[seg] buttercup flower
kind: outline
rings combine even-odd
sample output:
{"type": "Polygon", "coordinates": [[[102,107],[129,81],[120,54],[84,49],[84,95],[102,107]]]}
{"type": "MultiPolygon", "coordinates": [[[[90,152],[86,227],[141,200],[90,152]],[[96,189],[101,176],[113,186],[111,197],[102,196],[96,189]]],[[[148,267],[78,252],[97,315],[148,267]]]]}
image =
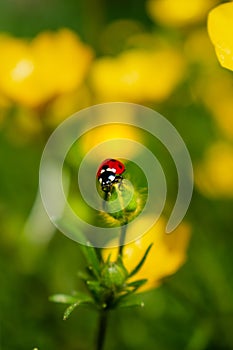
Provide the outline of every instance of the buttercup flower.
{"type": "Polygon", "coordinates": [[[225,3],[220,5],[215,8],[209,13],[208,20],[208,32],[211,40],[215,48],[216,53],[219,61],[222,66],[231,70],[233,70],[233,2],[228,2],[230,3],[225,3]]]}
{"type": "MultiPolygon", "coordinates": [[[[91,148],[96,146],[106,141],[110,141],[107,146],[109,154],[113,154],[116,149],[116,145],[113,141],[118,138],[134,140],[138,142],[142,142],[142,134],[137,129],[132,126],[112,124],[104,125],[89,131],[83,136],[80,143],[80,147],[85,155],[91,148]]],[[[135,148],[133,144],[128,144],[127,150],[125,152],[126,156],[130,158],[135,152],[135,148]]],[[[97,155],[101,158],[105,156],[103,149],[99,148],[101,149],[96,149],[95,156],[97,155]]]]}
{"type": "Polygon", "coordinates": [[[82,43],[77,35],[68,29],[62,29],[56,33],[48,32],[44,32],[40,34],[30,42],[25,40],[6,36],[0,37],[0,90],[8,97],[17,103],[31,107],[37,107],[48,102],[58,95],[74,90],[81,85],[89,67],[92,57],[92,53],[91,49],[82,43]]]}
{"type": "MultiPolygon", "coordinates": [[[[154,243],[143,265],[136,275],[131,278],[131,282],[140,279],[147,279],[147,282],[138,291],[145,291],[159,286],[165,277],[175,273],[185,262],[187,257],[186,253],[190,239],[191,229],[189,225],[185,223],[181,223],[171,234],[165,234],[165,228],[166,224],[164,219],[160,218],[158,222],[145,234],[140,238],[124,246],[123,251],[123,261],[128,271],[131,271],[143,256],[146,250],[151,243],[154,243]]],[[[105,260],[111,253],[111,260],[115,261],[117,257],[118,249],[119,248],[103,249],[103,255],[105,260]]]]}
{"type": "Polygon", "coordinates": [[[212,72],[213,66],[216,68],[216,60],[214,55],[214,51],[207,32],[205,28],[198,28],[190,33],[186,39],[184,45],[184,53],[188,60],[192,64],[197,64],[202,70],[200,76],[196,76],[197,80],[198,78],[203,79],[203,73],[206,73],[207,70],[212,72]]]}
{"type": "Polygon", "coordinates": [[[215,144],[208,149],[202,162],[195,167],[195,180],[197,185],[201,192],[210,197],[231,198],[233,197],[233,147],[226,143],[220,142],[215,144]]]}
{"type": "Polygon", "coordinates": [[[52,126],[56,126],[69,116],[86,107],[90,106],[91,102],[91,98],[89,89],[83,84],[78,88],[66,93],[64,93],[58,96],[49,104],[46,116],[46,122],[52,126]]]}
{"type": "Polygon", "coordinates": [[[232,115],[233,107],[233,89],[232,78],[228,71],[218,70],[214,75],[210,73],[209,77],[198,86],[201,97],[205,104],[211,112],[217,124],[226,137],[233,140],[233,113],[232,115]]]}
{"type": "Polygon", "coordinates": [[[188,0],[190,1],[182,0],[149,0],[147,4],[148,12],[154,20],[166,25],[173,26],[181,26],[198,22],[204,19],[207,13],[217,2],[217,0],[188,0]]]}
{"type": "Polygon", "coordinates": [[[162,101],[169,97],[172,92],[183,76],[184,72],[184,61],[181,55],[173,49],[165,49],[154,51],[139,49],[133,49],[124,52],[116,58],[104,57],[95,61],[91,72],[91,80],[94,91],[99,101],[118,101],[116,100],[135,102],[152,101],[162,101]]]}

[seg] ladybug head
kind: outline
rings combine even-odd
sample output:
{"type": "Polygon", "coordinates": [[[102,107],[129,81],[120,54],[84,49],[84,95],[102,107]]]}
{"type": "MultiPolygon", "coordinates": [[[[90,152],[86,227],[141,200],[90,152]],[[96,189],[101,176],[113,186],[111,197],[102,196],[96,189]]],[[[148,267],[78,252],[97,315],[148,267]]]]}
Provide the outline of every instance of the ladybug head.
{"type": "Polygon", "coordinates": [[[107,171],[102,172],[98,179],[98,180],[101,185],[103,191],[108,192],[109,192],[111,187],[116,182],[116,176],[114,172],[105,170],[107,171]]]}

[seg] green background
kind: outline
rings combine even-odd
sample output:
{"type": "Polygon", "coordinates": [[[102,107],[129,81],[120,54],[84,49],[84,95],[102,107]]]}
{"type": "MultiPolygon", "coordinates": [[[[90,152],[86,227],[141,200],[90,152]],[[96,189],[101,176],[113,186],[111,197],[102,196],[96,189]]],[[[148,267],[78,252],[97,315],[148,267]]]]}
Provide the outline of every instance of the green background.
{"type": "MultiPolygon", "coordinates": [[[[83,288],[77,277],[77,270],[83,267],[84,263],[78,244],[57,232],[46,245],[38,245],[27,242],[21,232],[37,194],[39,164],[46,137],[42,137],[25,144],[13,143],[8,131],[13,127],[9,118],[8,124],[1,128],[0,133],[0,317],[0,350],[32,350],[35,346],[40,350],[91,350],[95,339],[98,315],[95,311],[85,308],[75,311],[67,322],[62,321],[63,305],[52,304],[48,300],[48,296],[57,292],[69,293],[72,289],[83,288]]],[[[106,350],[120,349],[173,350],[179,349],[192,350],[222,350],[233,349],[232,327],[233,323],[233,281],[232,274],[233,258],[232,199],[208,199],[194,189],[193,199],[186,217],[191,223],[193,232],[188,254],[189,258],[186,264],[160,287],[144,294],[145,307],[141,309],[118,310],[111,313],[106,340],[106,350]]],[[[113,20],[125,18],[139,21],[147,31],[158,31],[163,30],[150,20],[145,10],[145,1],[115,1],[50,0],[20,1],[0,0],[0,32],[5,32],[20,37],[33,37],[42,30],[66,27],[73,29],[81,36],[82,40],[93,47],[97,55],[103,54],[98,34],[113,20]]],[[[170,119],[185,141],[194,162],[200,158],[208,145],[218,138],[218,131],[209,112],[201,105],[193,102],[184,84],[173,98],[177,103],[165,103],[159,106],[161,112],[170,119]]]]}

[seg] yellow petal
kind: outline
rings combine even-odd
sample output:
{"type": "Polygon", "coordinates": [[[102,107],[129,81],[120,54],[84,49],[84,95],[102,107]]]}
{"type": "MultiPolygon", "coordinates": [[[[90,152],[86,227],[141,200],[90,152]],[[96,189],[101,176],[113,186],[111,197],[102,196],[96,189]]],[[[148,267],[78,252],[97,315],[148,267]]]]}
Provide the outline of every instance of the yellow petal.
{"type": "Polygon", "coordinates": [[[229,198],[233,198],[233,148],[226,143],[220,142],[215,144],[208,149],[202,162],[195,167],[195,180],[198,187],[205,195],[212,197],[229,198]]]}
{"type": "Polygon", "coordinates": [[[211,40],[214,45],[217,56],[220,63],[223,67],[233,70],[233,2],[228,2],[230,3],[225,3],[220,5],[212,10],[209,14],[208,19],[208,32],[211,40]]]}
{"type": "Polygon", "coordinates": [[[30,107],[37,107],[50,101],[59,95],[77,89],[83,81],[89,67],[92,57],[92,50],[81,42],[77,35],[68,29],[63,29],[57,32],[45,32],[41,33],[30,42],[22,39],[18,39],[6,36],[0,38],[0,89],[4,94],[17,103],[30,107]]]}
{"type": "Polygon", "coordinates": [[[154,20],[166,25],[173,26],[181,26],[198,22],[204,19],[207,13],[212,6],[216,4],[217,0],[149,0],[147,4],[148,10],[149,13],[154,20]]]}
{"type": "Polygon", "coordinates": [[[125,52],[115,58],[110,58],[106,57],[98,60],[94,63],[91,73],[91,80],[94,91],[99,101],[117,100],[135,102],[152,101],[150,100],[162,101],[169,97],[172,92],[183,76],[184,72],[184,61],[180,54],[172,49],[165,49],[154,51],[137,49],[125,51],[125,52]]]}
{"type": "MultiPolygon", "coordinates": [[[[145,234],[140,238],[133,242],[126,245],[123,250],[123,260],[128,271],[132,271],[134,267],[138,264],[150,243],[154,243],[144,264],[137,274],[130,279],[133,281],[146,278],[148,280],[146,284],[141,287],[140,291],[144,291],[153,288],[157,287],[161,284],[161,280],[165,277],[174,273],[183,265],[186,260],[186,253],[189,243],[191,230],[189,224],[182,223],[169,235],[165,233],[165,220],[161,217],[158,222],[145,234]]],[[[110,253],[112,260],[116,259],[118,248],[113,248],[111,249],[104,249],[103,253],[105,260],[110,253]]]]}

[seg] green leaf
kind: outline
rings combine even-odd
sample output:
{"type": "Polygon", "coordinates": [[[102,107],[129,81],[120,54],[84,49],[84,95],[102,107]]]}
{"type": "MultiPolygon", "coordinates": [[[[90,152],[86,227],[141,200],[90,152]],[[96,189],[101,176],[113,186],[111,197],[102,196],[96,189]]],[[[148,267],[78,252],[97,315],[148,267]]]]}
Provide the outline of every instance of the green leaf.
{"type": "Polygon", "coordinates": [[[63,315],[63,320],[67,320],[72,312],[73,312],[76,307],[80,305],[80,302],[76,302],[76,303],[71,304],[65,311],[63,315]]]}
{"type": "Polygon", "coordinates": [[[71,304],[79,302],[93,302],[93,299],[89,295],[76,291],[78,292],[74,292],[74,295],[58,294],[53,295],[49,297],[49,300],[53,302],[68,304],[71,304]]]}
{"type": "Polygon", "coordinates": [[[56,294],[49,297],[49,299],[50,301],[60,303],[71,304],[77,302],[77,298],[73,296],[64,294],[56,294]]]}
{"type": "Polygon", "coordinates": [[[145,253],[142,258],[138,264],[129,275],[129,277],[131,277],[137,273],[140,269],[144,263],[151,248],[153,244],[152,242],[148,247],[146,251],[145,252],[145,253]]]}
{"type": "Polygon", "coordinates": [[[87,241],[85,236],[82,232],[78,230],[78,228],[73,225],[70,224],[70,223],[69,216],[68,214],[64,212],[63,215],[62,219],[58,221],[59,225],[59,227],[63,228],[64,233],[67,229],[69,233],[70,231],[75,240],[81,243],[80,246],[81,250],[85,257],[89,265],[91,266],[94,273],[97,278],[100,270],[98,257],[94,247],[91,246],[90,242],[87,241]]]}
{"type": "Polygon", "coordinates": [[[123,262],[123,260],[122,255],[118,255],[117,260],[118,267],[119,265],[124,271],[127,276],[128,279],[128,272],[123,262]]]}
{"type": "Polygon", "coordinates": [[[88,242],[87,241],[87,245],[82,247],[82,250],[88,263],[89,267],[95,276],[95,277],[99,278],[100,274],[100,264],[95,248],[88,242]]]}
{"type": "Polygon", "coordinates": [[[99,299],[100,295],[102,295],[103,294],[105,289],[104,290],[104,286],[103,288],[98,281],[87,281],[86,283],[89,290],[95,297],[99,299]]]}
{"type": "Polygon", "coordinates": [[[71,305],[67,307],[65,311],[63,316],[63,320],[67,320],[70,315],[77,306],[86,305],[92,305],[94,304],[94,300],[90,297],[82,293],[77,292],[74,298],[76,300],[71,305]]]}
{"type": "Polygon", "coordinates": [[[63,320],[67,320],[76,307],[84,305],[94,305],[94,301],[92,299],[89,299],[85,300],[79,300],[69,306],[65,311],[63,315],[63,320]]]}
{"type": "Polygon", "coordinates": [[[125,290],[125,293],[119,296],[116,302],[117,306],[118,304],[118,303],[123,301],[124,300],[129,300],[130,297],[132,301],[133,299],[131,298],[136,298],[137,301],[139,296],[134,294],[138,288],[142,286],[143,284],[147,282],[147,279],[143,279],[141,280],[135,281],[128,284],[127,283],[127,287],[130,287],[130,289],[125,290]]]}
{"type": "Polygon", "coordinates": [[[138,280],[127,284],[128,287],[134,287],[136,291],[136,289],[137,289],[147,282],[147,279],[140,279],[142,280],[138,280]]]}
{"type": "Polygon", "coordinates": [[[138,307],[144,307],[144,302],[138,297],[134,295],[131,296],[120,300],[119,301],[117,304],[117,306],[121,308],[138,307]]]}
{"type": "Polygon", "coordinates": [[[91,301],[89,302],[93,301],[92,297],[88,294],[77,291],[75,291],[74,290],[73,295],[76,299],[77,302],[77,300],[82,301],[91,301]]]}

